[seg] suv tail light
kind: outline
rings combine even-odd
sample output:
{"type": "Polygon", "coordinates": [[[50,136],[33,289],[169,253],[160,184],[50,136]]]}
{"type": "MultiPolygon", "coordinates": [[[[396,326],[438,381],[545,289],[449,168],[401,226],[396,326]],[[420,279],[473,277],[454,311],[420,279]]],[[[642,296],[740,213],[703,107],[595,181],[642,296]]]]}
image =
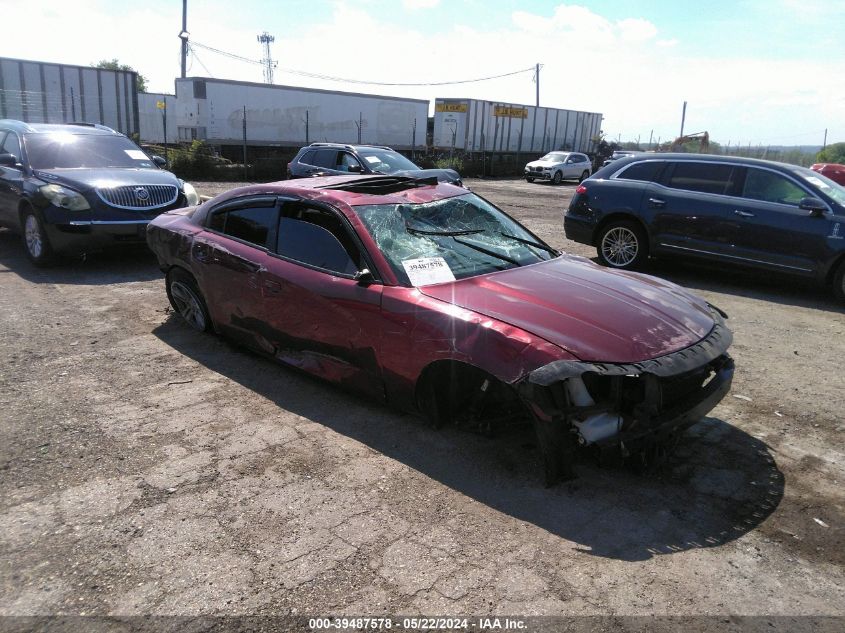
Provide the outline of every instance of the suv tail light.
{"type": "Polygon", "coordinates": [[[587,192],[587,187],[583,184],[578,186],[576,190],[576,194],[586,194],[587,192]]]}

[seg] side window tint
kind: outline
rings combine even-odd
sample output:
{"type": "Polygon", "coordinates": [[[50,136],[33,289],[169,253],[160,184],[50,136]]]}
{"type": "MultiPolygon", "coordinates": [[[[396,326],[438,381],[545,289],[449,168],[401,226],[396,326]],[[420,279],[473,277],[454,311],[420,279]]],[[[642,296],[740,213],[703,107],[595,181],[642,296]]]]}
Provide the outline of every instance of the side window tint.
{"type": "Polygon", "coordinates": [[[223,233],[225,225],[226,213],[224,212],[213,213],[208,224],[209,228],[216,231],[223,233]]]}
{"type": "Polygon", "coordinates": [[[316,153],[313,149],[309,151],[305,152],[300,160],[300,163],[310,165],[314,164],[314,161],[316,153]]]}
{"type": "Polygon", "coordinates": [[[765,170],[748,168],[742,195],[743,197],[757,200],[798,206],[802,198],[809,195],[793,182],[778,174],[765,170]]]}
{"type": "Polygon", "coordinates": [[[734,170],[733,166],[711,163],[700,163],[688,161],[682,161],[675,164],[674,170],[667,183],[668,187],[711,194],[719,194],[726,195],[733,192],[733,184],[732,175],[734,170]]]}
{"type": "Polygon", "coordinates": [[[7,153],[14,154],[19,160],[21,157],[21,148],[16,134],[9,132],[2,146],[2,153],[7,153]]]}
{"type": "MultiPolygon", "coordinates": [[[[269,247],[268,239],[272,232],[277,218],[277,212],[275,207],[260,207],[258,208],[249,208],[235,209],[218,215],[225,216],[222,230],[218,228],[215,230],[220,230],[225,234],[262,247],[269,247]]],[[[212,219],[212,228],[217,228],[213,224],[219,220],[215,215],[212,219]]]]}
{"type": "Polygon", "coordinates": [[[353,155],[346,152],[340,152],[340,161],[336,168],[341,171],[348,172],[350,171],[350,167],[360,167],[360,163],[353,155]]]}
{"type": "Polygon", "coordinates": [[[330,169],[336,169],[336,164],[337,150],[331,149],[320,149],[315,152],[315,157],[312,163],[313,165],[330,169]]]}
{"type": "Polygon", "coordinates": [[[653,182],[657,180],[662,170],[665,163],[660,161],[647,161],[631,164],[615,177],[615,178],[630,180],[653,182]]]}
{"type": "Polygon", "coordinates": [[[285,210],[279,224],[277,251],[279,255],[316,267],[341,274],[352,275],[359,271],[361,259],[360,253],[339,219],[327,212],[301,207],[285,210]]]}

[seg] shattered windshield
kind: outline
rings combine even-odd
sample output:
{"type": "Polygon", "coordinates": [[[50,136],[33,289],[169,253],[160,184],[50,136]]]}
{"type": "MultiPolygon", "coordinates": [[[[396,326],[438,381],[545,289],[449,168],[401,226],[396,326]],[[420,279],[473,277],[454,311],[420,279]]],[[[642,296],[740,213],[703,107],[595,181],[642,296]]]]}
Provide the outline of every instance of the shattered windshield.
{"type": "Polygon", "coordinates": [[[540,262],[558,256],[557,251],[545,244],[514,220],[473,193],[422,204],[361,205],[354,208],[403,285],[417,286],[463,278],[540,262]],[[428,272],[433,268],[435,273],[429,275],[421,274],[420,270],[428,272]]]}
{"type": "Polygon", "coordinates": [[[399,153],[393,151],[376,149],[359,149],[359,154],[368,165],[372,171],[384,174],[392,174],[399,171],[412,170],[418,170],[419,167],[399,153]]]}

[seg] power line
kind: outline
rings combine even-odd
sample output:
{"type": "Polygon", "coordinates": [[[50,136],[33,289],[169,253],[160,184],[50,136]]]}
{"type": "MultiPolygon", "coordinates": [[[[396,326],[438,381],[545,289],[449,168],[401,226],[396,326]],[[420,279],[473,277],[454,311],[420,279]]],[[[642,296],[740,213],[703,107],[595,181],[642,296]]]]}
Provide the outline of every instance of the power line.
{"type": "MultiPolygon", "coordinates": [[[[440,86],[473,83],[506,77],[528,72],[535,72],[536,66],[496,75],[462,80],[436,82],[383,82],[346,78],[288,68],[280,68],[279,70],[287,73],[310,78],[361,85],[396,86],[408,87],[419,86],[440,86]]],[[[225,56],[236,60],[264,66],[265,62],[245,57],[225,51],[191,40],[191,45],[199,47],[225,56]]]]}

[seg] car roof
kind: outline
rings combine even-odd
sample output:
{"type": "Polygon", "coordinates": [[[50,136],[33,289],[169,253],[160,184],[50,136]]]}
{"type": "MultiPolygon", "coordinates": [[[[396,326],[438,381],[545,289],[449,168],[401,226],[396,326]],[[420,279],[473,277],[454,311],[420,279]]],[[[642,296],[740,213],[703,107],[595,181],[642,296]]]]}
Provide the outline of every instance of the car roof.
{"type": "Polygon", "coordinates": [[[314,142],[302,149],[315,148],[336,148],[353,150],[370,149],[376,149],[396,151],[387,146],[356,144],[349,144],[325,142],[314,142]]]}
{"type": "Polygon", "coordinates": [[[466,189],[450,184],[437,182],[433,179],[416,179],[403,177],[362,175],[342,175],[294,179],[236,188],[214,198],[205,204],[216,206],[220,203],[243,196],[266,195],[293,195],[312,200],[330,203],[343,203],[348,206],[401,204],[420,204],[457,196],[469,193],[466,189]]]}
{"type": "Polygon", "coordinates": [[[805,169],[800,166],[786,163],[738,156],[729,156],[710,154],[682,153],[641,153],[633,156],[617,159],[597,172],[594,176],[601,177],[609,173],[613,173],[631,163],[645,161],[703,161],[716,163],[737,164],[748,166],[769,167],[774,167],[793,172],[805,169]]]}
{"type": "Polygon", "coordinates": [[[20,134],[55,133],[60,132],[74,134],[111,135],[123,136],[123,135],[109,127],[100,124],[81,122],[74,122],[61,124],[43,123],[27,123],[22,121],[10,119],[4,119],[0,121],[0,128],[14,131],[20,134]]]}

